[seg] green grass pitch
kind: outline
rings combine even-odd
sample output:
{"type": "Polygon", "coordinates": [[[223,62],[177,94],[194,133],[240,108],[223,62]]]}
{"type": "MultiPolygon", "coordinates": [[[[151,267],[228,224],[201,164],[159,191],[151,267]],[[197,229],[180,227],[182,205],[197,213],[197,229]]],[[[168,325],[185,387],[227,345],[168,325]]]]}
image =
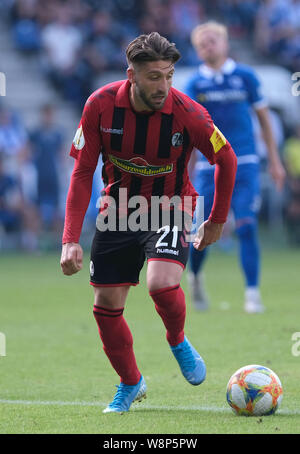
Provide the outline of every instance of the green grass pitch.
{"type": "MultiPolygon", "coordinates": [[[[193,387],[184,380],[165,340],[165,330],[145,287],[145,268],[142,273],[140,285],[130,290],[125,315],[133,334],[137,362],[148,384],[147,400],[132,406],[130,412],[124,415],[102,414],[102,410],[112,399],[118,379],[102,350],[92,312],[93,292],[88,283],[89,252],[85,252],[84,269],[72,278],[61,275],[59,264],[59,253],[39,256],[0,255],[0,331],[6,335],[6,356],[0,356],[0,434],[40,433],[89,434],[267,434],[300,433],[300,399],[299,395],[300,357],[292,354],[292,334],[300,331],[299,304],[300,289],[299,268],[299,251],[282,247],[278,249],[266,248],[262,254],[262,295],[267,309],[264,314],[248,315],[243,312],[243,285],[236,254],[224,254],[215,248],[206,266],[206,283],[212,302],[210,312],[198,313],[193,310],[187,291],[187,309],[186,334],[205,359],[207,366],[207,379],[202,385],[193,387]],[[253,363],[267,366],[274,370],[282,381],[284,394],[281,408],[274,416],[249,418],[234,416],[226,401],[226,385],[233,372],[242,366],[253,363]]],[[[185,274],[181,285],[187,290],[185,274]]]]}

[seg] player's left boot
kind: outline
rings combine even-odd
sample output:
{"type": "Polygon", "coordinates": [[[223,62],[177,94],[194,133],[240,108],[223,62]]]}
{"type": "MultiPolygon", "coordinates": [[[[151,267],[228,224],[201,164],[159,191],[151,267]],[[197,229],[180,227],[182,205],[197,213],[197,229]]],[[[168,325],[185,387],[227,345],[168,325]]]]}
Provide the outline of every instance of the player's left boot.
{"type": "Polygon", "coordinates": [[[194,385],[198,385],[202,383],[205,379],[206,375],[206,367],[204,361],[200,355],[190,343],[186,337],[185,337],[183,342],[175,346],[171,346],[171,349],[180,367],[181,371],[183,375],[190,384],[194,385]]]}
{"type": "Polygon", "coordinates": [[[109,413],[113,412],[122,414],[121,413],[129,411],[131,404],[136,401],[140,401],[144,398],[146,398],[146,394],[147,386],[142,375],[139,381],[136,385],[127,385],[121,382],[117,387],[118,389],[115,395],[113,400],[103,411],[103,413],[109,413]]]}
{"type": "Polygon", "coordinates": [[[245,301],[244,308],[247,313],[252,313],[250,314],[256,313],[260,313],[264,312],[265,308],[262,302],[261,297],[259,290],[255,288],[256,289],[246,289],[245,294],[245,301]]]}

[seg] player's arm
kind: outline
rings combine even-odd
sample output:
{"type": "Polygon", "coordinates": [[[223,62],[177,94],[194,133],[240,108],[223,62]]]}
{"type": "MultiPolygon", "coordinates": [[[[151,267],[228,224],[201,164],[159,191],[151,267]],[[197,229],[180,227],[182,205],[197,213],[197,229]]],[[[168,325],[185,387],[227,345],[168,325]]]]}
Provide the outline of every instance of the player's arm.
{"type": "Polygon", "coordinates": [[[79,242],[82,226],[91,196],[94,171],[97,165],[101,146],[99,128],[99,114],[96,104],[88,101],[85,107],[82,118],[75,136],[70,153],[75,159],[75,163],[71,178],[66,204],[65,221],[62,242],[63,243],[60,263],[62,271],[65,275],[71,275],[77,272],[82,268],[83,252],[79,242]]]}
{"type": "Polygon", "coordinates": [[[211,118],[208,113],[203,107],[199,106],[197,114],[193,114],[193,134],[194,146],[203,153],[210,163],[216,166],[215,171],[215,189],[213,206],[210,214],[208,220],[201,225],[196,236],[194,243],[196,249],[201,250],[220,239],[230,208],[232,194],[234,186],[237,167],[237,158],[230,144],[223,135],[213,123],[211,118]]]}
{"type": "Polygon", "coordinates": [[[267,148],[269,163],[269,169],[272,176],[278,189],[281,190],[283,186],[285,178],[285,171],[280,159],[276,143],[274,139],[267,103],[262,91],[261,83],[256,73],[249,67],[244,74],[244,78],[248,93],[248,98],[249,102],[256,113],[262,130],[262,134],[267,148]]]}
{"type": "Polygon", "coordinates": [[[62,242],[61,267],[62,270],[65,275],[71,275],[81,270],[83,257],[83,252],[79,242],[82,226],[86,211],[88,207],[91,195],[94,170],[93,168],[85,166],[81,161],[76,160],[72,174],[66,202],[65,222],[62,242]]]}
{"type": "Polygon", "coordinates": [[[274,139],[271,122],[270,120],[269,111],[267,107],[264,107],[255,109],[261,128],[263,137],[267,148],[269,164],[269,170],[279,191],[283,188],[286,175],[285,169],[281,162],[276,143],[274,139]]]}

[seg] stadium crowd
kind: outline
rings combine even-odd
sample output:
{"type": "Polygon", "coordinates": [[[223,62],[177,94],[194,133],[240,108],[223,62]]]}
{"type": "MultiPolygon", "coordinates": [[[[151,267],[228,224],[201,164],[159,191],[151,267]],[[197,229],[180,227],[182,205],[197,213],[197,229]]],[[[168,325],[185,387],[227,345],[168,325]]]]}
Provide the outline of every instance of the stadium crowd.
{"type": "Polygon", "coordinates": [[[18,115],[5,105],[0,105],[0,250],[1,248],[1,231],[12,235],[13,242],[22,248],[33,252],[39,248],[39,239],[42,233],[51,232],[57,235],[61,230],[61,215],[59,211],[60,186],[59,177],[59,171],[66,169],[62,152],[63,148],[63,136],[59,127],[55,125],[54,107],[50,105],[41,106],[40,123],[33,131],[27,131],[18,115]]]}
{"type": "Polygon", "coordinates": [[[6,0],[10,6],[10,16],[14,40],[18,49],[23,52],[38,53],[41,60],[41,68],[63,94],[69,99],[76,100],[80,107],[91,89],[94,77],[104,71],[124,68],[126,64],[123,49],[135,36],[155,30],[167,37],[170,41],[174,41],[182,54],[181,65],[195,65],[196,58],[190,42],[190,32],[195,25],[211,17],[218,18],[227,24],[232,37],[252,39],[257,50],[261,55],[272,59],[294,71],[299,68],[300,54],[300,0],[139,0],[54,0],[50,2],[43,0],[6,0]]]}
{"type": "MultiPolygon", "coordinates": [[[[129,41],[140,34],[158,31],[176,44],[182,55],[179,65],[193,66],[199,63],[190,42],[190,32],[195,25],[210,18],[218,19],[227,24],[231,37],[251,41],[258,54],[293,71],[300,70],[300,0],[52,0],[4,0],[1,7],[6,9],[11,25],[12,35],[16,48],[24,54],[35,55],[40,62],[40,69],[66,99],[74,101],[77,108],[81,110],[86,99],[93,90],[95,78],[105,71],[126,69],[124,49],[129,41]]],[[[60,152],[63,148],[64,140],[62,132],[55,123],[55,111],[52,105],[42,106],[41,123],[34,131],[26,131],[19,116],[0,100],[0,232],[22,231],[21,244],[32,250],[38,248],[39,232],[48,230],[60,233],[62,218],[59,209],[60,188],[57,167],[64,168],[63,157],[60,152]],[[35,175],[36,187],[31,187],[30,173],[35,175]]],[[[295,129],[292,140],[287,143],[287,169],[299,169],[290,171],[291,178],[288,190],[295,201],[287,213],[291,226],[299,225],[300,215],[299,201],[300,171],[298,166],[300,151],[300,131],[295,129]]],[[[295,236],[299,242],[300,232],[295,236]]]]}

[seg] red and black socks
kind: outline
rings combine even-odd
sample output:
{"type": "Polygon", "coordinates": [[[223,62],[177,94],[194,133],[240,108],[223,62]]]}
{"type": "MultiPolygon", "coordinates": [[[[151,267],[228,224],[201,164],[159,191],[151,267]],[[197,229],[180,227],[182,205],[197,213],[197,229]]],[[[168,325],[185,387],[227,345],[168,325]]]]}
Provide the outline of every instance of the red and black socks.
{"type": "Polygon", "coordinates": [[[122,382],[128,385],[135,385],[139,382],[141,375],[137,366],[133,349],[133,339],[129,328],[123,316],[124,308],[118,309],[110,309],[94,305],[93,313],[98,326],[99,334],[103,344],[103,349],[122,382]]]}
{"type": "MultiPolygon", "coordinates": [[[[133,340],[131,332],[123,315],[124,308],[116,309],[110,309],[103,307],[94,305],[93,313],[98,326],[99,334],[103,344],[103,349],[122,382],[129,385],[136,385],[141,378],[141,374],[137,366],[133,348],[133,340]]],[[[184,329],[186,312],[185,297],[180,285],[169,287],[149,292],[155,304],[156,310],[162,319],[167,331],[165,335],[170,346],[175,346],[184,341],[184,329]]]]}
{"type": "Polygon", "coordinates": [[[184,329],[186,312],[185,297],[184,293],[179,284],[178,285],[157,290],[150,292],[150,295],[154,301],[156,310],[161,317],[168,333],[166,333],[167,340],[171,346],[175,346],[184,341],[184,329]]]}

